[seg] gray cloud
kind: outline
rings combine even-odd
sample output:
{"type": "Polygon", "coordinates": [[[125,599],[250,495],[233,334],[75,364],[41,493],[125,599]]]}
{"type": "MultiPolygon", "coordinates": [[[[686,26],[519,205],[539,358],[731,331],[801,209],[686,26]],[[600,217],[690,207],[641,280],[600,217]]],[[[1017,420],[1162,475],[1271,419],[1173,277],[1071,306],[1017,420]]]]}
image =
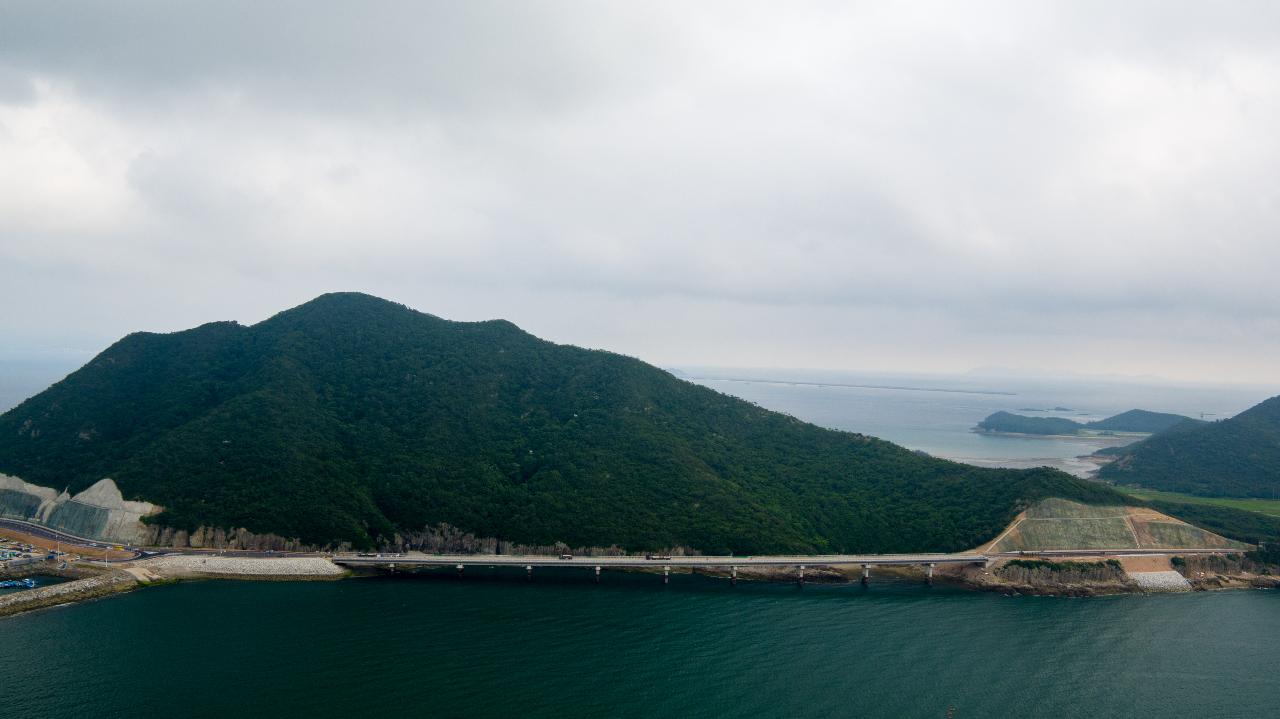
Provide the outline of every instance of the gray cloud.
{"type": "Polygon", "coordinates": [[[32,347],[100,344],[133,329],[174,329],[221,317],[252,321],[325,290],[362,289],[460,320],[502,315],[553,339],[616,349],[659,362],[942,370],[997,364],[1280,382],[1266,358],[1280,351],[1279,241],[1280,16],[1266,3],[955,4],[551,3],[49,3],[29,2],[0,9],[0,270],[0,302],[25,310],[0,317],[0,334],[32,347]]]}

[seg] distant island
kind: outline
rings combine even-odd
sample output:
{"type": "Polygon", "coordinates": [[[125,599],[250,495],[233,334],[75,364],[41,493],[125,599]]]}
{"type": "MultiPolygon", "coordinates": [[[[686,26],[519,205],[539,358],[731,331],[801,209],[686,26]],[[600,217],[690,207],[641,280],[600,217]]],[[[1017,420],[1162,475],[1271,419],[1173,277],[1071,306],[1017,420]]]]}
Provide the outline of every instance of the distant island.
{"type": "Polygon", "coordinates": [[[1099,469],[1099,478],[1118,484],[1204,496],[1280,498],[1280,395],[1269,399],[1229,419],[1211,423],[1190,421],[1178,424],[1137,443],[1107,452],[1115,460],[1099,469]]]}
{"type": "Polygon", "coordinates": [[[1185,423],[1200,424],[1200,421],[1179,415],[1135,409],[1101,420],[1083,423],[1068,418],[1052,417],[1031,417],[1000,411],[989,415],[973,429],[982,432],[1034,435],[1079,436],[1120,433],[1133,434],[1155,434],[1185,423]]]}

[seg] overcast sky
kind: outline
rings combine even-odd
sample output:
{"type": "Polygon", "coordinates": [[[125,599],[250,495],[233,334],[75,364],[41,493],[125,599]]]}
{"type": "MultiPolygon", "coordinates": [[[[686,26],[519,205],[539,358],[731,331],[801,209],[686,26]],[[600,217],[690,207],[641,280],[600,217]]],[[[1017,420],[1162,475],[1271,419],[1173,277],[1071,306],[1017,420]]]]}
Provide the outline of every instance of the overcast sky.
{"type": "Polygon", "coordinates": [[[547,339],[624,352],[655,363],[952,372],[990,365],[1280,384],[1280,5],[1273,3],[1081,2],[581,3],[60,2],[7,0],[0,10],[0,354],[11,357],[74,349],[95,352],[131,330],[172,331],[223,318],[252,323],[328,290],[362,290],[452,319],[506,318],[547,339]]]}

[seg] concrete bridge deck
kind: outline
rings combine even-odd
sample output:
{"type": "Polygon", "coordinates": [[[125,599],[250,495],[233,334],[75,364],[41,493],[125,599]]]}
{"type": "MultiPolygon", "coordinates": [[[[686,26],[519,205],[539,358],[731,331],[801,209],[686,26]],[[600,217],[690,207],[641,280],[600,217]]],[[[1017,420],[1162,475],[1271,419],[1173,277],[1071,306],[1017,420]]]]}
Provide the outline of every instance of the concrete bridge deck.
{"type": "Polygon", "coordinates": [[[798,567],[798,582],[804,584],[805,567],[851,565],[862,566],[862,583],[868,582],[872,565],[916,565],[925,567],[927,581],[932,582],[934,567],[939,564],[971,564],[988,562],[988,556],[978,554],[821,555],[723,556],[610,556],[534,555],[457,555],[405,553],[401,554],[338,554],[330,559],[335,563],[351,567],[364,566],[394,570],[398,566],[416,567],[447,566],[455,568],[460,577],[467,566],[495,567],[500,566],[523,567],[531,579],[534,567],[578,567],[594,570],[596,583],[600,581],[600,573],[605,568],[641,568],[662,569],[664,583],[668,582],[672,568],[721,568],[730,570],[731,581],[736,583],[739,568],[758,567],[798,567]]]}
{"type": "MultiPolygon", "coordinates": [[[[331,562],[350,567],[368,567],[395,571],[396,567],[453,567],[462,576],[466,567],[523,567],[532,580],[534,567],[580,567],[593,571],[598,584],[603,568],[638,568],[663,569],[663,583],[668,582],[672,568],[728,568],[732,582],[736,584],[739,568],[762,567],[794,567],[798,569],[797,581],[803,585],[806,567],[861,566],[861,580],[864,585],[870,580],[872,566],[892,565],[924,567],[926,580],[932,585],[935,566],[943,564],[986,564],[998,558],[1017,557],[1034,557],[1038,554],[1025,552],[988,554],[973,553],[935,554],[717,556],[611,556],[432,554],[412,552],[389,554],[352,553],[332,555],[331,562]]],[[[1073,553],[1094,556],[1112,556],[1179,553],[1225,553],[1220,549],[1194,549],[1190,550],[1088,550],[1073,553]]],[[[1060,550],[1062,555],[1070,556],[1071,552],[1060,550]]]]}
{"type": "Polygon", "coordinates": [[[570,567],[639,567],[720,568],[766,566],[915,565],[962,564],[985,563],[990,557],[980,554],[813,555],[727,556],[676,556],[648,559],[643,556],[573,556],[565,559],[555,555],[477,555],[406,553],[377,555],[347,554],[333,555],[332,562],[349,566],[494,566],[543,567],[547,566],[570,567]]]}
{"type": "Polygon", "coordinates": [[[418,552],[369,554],[365,553],[344,553],[331,555],[332,562],[349,566],[389,567],[394,566],[440,566],[463,567],[471,566],[568,567],[637,567],[722,568],[764,566],[770,567],[911,565],[918,566],[953,564],[984,564],[999,558],[1036,557],[1077,557],[1086,556],[1109,557],[1128,555],[1205,554],[1237,553],[1243,550],[1217,548],[1143,549],[1118,549],[1052,550],[988,553],[949,553],[837,555],[684,556],[647,558],[643,556],[572,556],[565,558],[555,555],[431,554],[418,552]]]}

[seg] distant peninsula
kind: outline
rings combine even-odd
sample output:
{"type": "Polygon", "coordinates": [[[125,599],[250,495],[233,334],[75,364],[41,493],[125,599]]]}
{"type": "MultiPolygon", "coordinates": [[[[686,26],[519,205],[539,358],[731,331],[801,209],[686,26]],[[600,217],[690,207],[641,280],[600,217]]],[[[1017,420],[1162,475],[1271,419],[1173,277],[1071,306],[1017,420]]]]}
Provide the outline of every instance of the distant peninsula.
{"type": "Polygon", "coordinates": [[[1156,434],[1185,423],[1202,424],[1202,422],[1181,415],[1133,409],[1102,420],[1084,423],[1062,417],[1032,417],[1001,411],[989,415],[974,428],[978,432],[1050,436],[1084,436],[1120,433],[1133,434],[1156,434]]]}
{"type": "Polygon", "coordinates": [[[1113,483],[1203,496],[1276,498],[1280,493],[1280,395],[1269,399],[1231,418],[1216,422],[1186,422],[1134,444],[1108,452],[1116,460],[1100,469],[1099,478],[1113,483]]]}

